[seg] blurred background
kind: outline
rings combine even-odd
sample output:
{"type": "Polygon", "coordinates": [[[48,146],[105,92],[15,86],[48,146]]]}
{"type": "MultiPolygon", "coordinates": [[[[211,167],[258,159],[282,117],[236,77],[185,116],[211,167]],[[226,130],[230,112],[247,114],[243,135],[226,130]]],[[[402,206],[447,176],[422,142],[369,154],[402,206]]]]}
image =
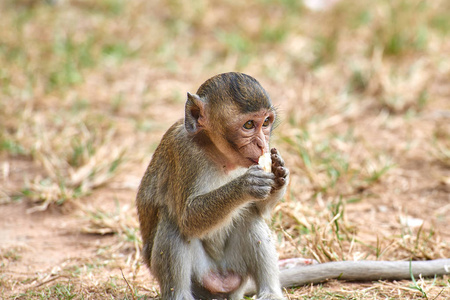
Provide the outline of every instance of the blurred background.
{"type": "MultiPolygon", "coordinates": [[[[278,108],[281,122],[270,142],[280,150],[292,174],[288,193],[275,210],[271,225],[277,238],[280,258],[307,257],[323,262],[341,260],[423,260],[450,257],[450,48],[450,2],[445,0],[380,0],[376,1],[322,0],[183,1],[177,0],[1,0],[0,5],[0,297],[19,299],[134,299],[158,297],[158,288],[139,258],[141,244],[134,204],[137,186],[163,133],[183,114],[186,93],[195,91],[208,78],[221,72],[240,71],[255,77],[265,88],[278,108]]],[[[336,282],[287,290],[290,299],[446,298],[450,296],[449,277],[428,280],[344,284],[336,282]]]]}

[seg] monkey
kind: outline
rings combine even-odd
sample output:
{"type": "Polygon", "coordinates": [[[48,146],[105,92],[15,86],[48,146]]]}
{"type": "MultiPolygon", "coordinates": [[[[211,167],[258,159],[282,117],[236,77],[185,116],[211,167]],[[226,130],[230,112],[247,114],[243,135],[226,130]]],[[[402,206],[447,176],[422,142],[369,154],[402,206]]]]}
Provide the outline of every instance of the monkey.
{"type": "Polygon", "coordinates": [[[269,140],[277,114],[268,94],[256,79],[243,73],[230,72],[214,76],[202,84],[195,94],[188,93],[185,108],[185,117],[174,124],[163,136],[141,181],[136,198],[136,203],[143,244],[143,257],[144,261],[158,281],[163,299],[242,299],[247,282],[254,280],[258,299],[283,299],[279,278],[278,257],[267,221],[274,206],[283,197],[289,178],[289,171],[277,149],[269,147],[269,140]],[[266,173],[258,163],[259,156],[271,152],[272,170],[266,173]]]}
{"type": "MultiPolygon", "coordinates": [[[[136,203],[143,245],[142,254],[145,263],[159,283],[162,299],[241,299],[248,294],[256,294],[258,299],[284,299],[281,287],[290,287],[332,279],[357,280],[404,279],[410,276],[409,262],[339,262],[316,264],[306,260],[310,266],[302,266],[303,259],[278,262],[278,255],[267,221],[272,210],[285,193],[290,173],[278,149],[269,147],[270,137],[277,120],[277,113],[268,94],[257,80],[243,73],[230,72],[214,76],[203,83],[195,94],[187,93],[184,119],[180,119],[168,129],[155,151],[138,188],[136,203]],[[270,173],[257,164],[259,157],[268,153],[272,161],[270,173]],[[285,267],[292,262],[293,266],[285,267]]],[[[411,267],[412,274],[440,275],[449,273],[450,263],[449,259],[426,262],[412,262],[411,267]]]]}

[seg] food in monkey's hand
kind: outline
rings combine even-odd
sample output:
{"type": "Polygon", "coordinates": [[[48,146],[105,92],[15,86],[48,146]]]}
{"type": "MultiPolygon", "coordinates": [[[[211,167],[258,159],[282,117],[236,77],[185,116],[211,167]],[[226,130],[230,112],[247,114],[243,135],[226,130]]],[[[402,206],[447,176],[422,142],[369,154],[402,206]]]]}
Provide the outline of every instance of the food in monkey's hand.
{"type": "Polygon", "coordinates": [[[271,172],[272,166],[271,154],[268,152],[269,153],[264,153],[263,155],[259,157],[258,164],[262,167],[265,172],[271,172]]]}

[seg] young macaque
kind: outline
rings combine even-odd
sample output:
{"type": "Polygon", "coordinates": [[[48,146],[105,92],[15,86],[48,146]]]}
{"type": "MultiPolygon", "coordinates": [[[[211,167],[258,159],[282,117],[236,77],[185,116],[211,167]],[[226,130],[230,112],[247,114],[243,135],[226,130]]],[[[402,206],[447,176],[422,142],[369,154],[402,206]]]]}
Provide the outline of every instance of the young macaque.
{"type": "MultiPolygon", "coordinates": [[[[409,276],[409,262],[344,262],[303,266],[301,258],[280,262],[281,276],[278,261],[278,257],[269,227],[266,222],[273,208],[284,194],[289,178],[289,172],[279,152],[273,147],[269,152],[269,140],[276,117],[276,112],[267,93],[255,79],[245,74],[232,72],[214,76],[201,85],[196,94],[188,93],[184,119],[178,121],[165,133],[141,181],[136,200],[143,243],[143,259],[160,284],[162,299],[242,299],[245,293],[256,293],[258,299],[283,299],[281,288],[322,281],[328,278],[337,278],[353,280],[400,279],[409,276]]],[[[449,259],[431,262],[412,262],[413,275],[420,271],[424,275],[448,273],[449,259]]]]}
{"type": "Polygon", "coordinates": [[[196,94],[188,93],[184,119],[177,122],[167,131],[156,150],[140,185],[136,201],[143,241],[143,252],[144,260],[160,284],[162,299],[242,299],[248,281],[254,281],[258,299],[283,299],[279,278],[278,257],[269,228],[265,221],[270,215],[271,210],[284,194],[290,173],[276,148],[269,150],[269,140],[276,117],[276,112],[267,93],[255,79],[242,73],[226,73],[215,76],[201,85],[196,94]],[[270,156],[271,164],[266,172],[258,163],[259,157],[265,154],[270,156]]]}

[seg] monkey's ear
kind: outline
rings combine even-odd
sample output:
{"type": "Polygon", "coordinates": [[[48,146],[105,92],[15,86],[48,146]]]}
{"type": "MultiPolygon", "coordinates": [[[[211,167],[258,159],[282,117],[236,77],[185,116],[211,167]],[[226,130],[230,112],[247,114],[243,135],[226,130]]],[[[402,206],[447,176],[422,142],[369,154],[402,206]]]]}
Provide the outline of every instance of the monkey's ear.
{"type": "Polygon", "coordinates": [[[185,127],[189,134],[196,134],[204,128],[204,122],[205,104],[197,94],[192,94],[188,92],[187,95],[187,99],[185,107],[185,127]]]}

